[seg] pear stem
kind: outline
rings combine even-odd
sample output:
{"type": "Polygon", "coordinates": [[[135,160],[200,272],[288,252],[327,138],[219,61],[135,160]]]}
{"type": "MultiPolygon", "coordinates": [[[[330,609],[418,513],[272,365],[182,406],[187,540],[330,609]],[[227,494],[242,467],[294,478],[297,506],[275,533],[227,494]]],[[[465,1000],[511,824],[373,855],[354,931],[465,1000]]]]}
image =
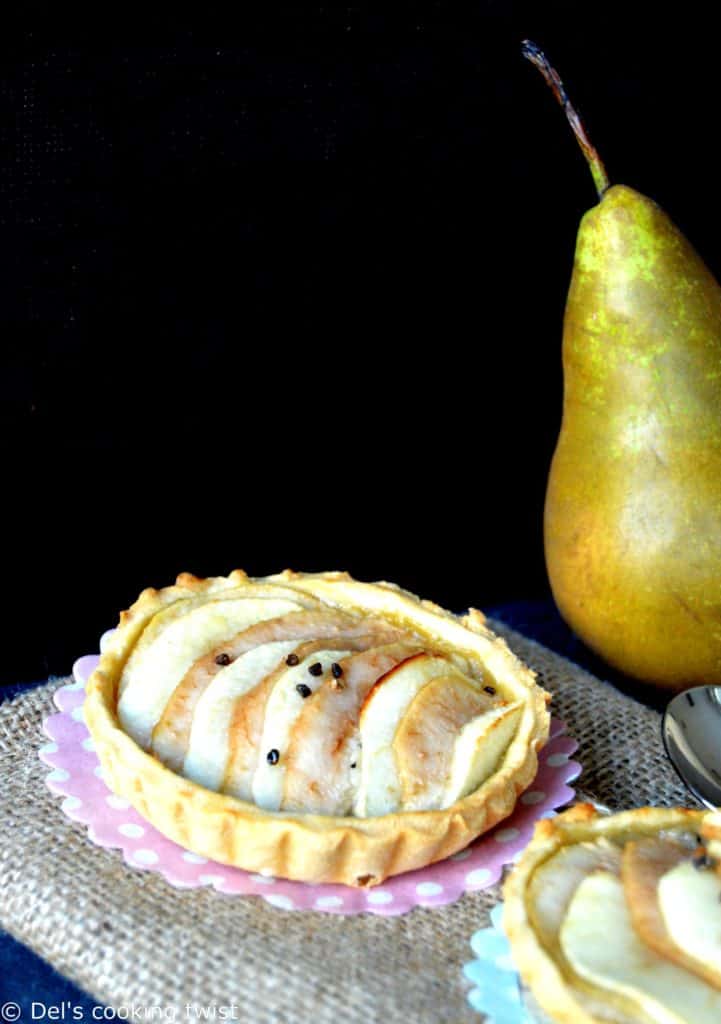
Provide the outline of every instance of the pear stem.
{"type": "Polygon", "coordinates": [[[522,53],[540,72],[551,89],[556,99],[563,108],[569,123],[590,168],[599,198],[601,198],[609,186],[609,179],[602,161],[597,151],[590,141],[582,121],[569,99],[561,79],[541,49],[530,40],[524,40],[521,45],[522,53]]]}

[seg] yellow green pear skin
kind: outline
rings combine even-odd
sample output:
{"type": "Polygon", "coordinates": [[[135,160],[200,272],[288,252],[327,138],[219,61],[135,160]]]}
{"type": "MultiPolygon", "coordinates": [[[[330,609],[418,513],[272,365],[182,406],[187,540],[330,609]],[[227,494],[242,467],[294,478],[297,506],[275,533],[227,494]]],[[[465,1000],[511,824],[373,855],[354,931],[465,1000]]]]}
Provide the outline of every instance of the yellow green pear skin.
{"type": "Polygon", "coordinates": [[[638,679],[676,690],[705,683],[721,684],[721,289],[691,245],[655,203],[626,186],[613,186],[581,220],[564,323],[563,350],[564,396],[562,424],[549,476],[544,513],[545,558],[552,590],[561,615],[584,642],[613,666],[638,679]]]}

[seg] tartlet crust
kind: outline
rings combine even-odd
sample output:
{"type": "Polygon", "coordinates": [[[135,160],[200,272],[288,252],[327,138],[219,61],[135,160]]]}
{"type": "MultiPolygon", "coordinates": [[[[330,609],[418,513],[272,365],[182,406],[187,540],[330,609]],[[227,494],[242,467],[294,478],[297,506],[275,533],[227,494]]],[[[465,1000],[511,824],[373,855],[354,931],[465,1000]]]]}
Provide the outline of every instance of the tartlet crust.
{"type": "Polygon", "coordinates": [[[171,588],[145,590],[129,610],[121,614],[120,623],[88,683],[84,712],[109,788],[126,799],[161,832],[189,850],[217,861],[252,871],[309,882],[372,886],[387,878],[448,857],[508,816],[537,772],[537,750],[545,743],[549,731],[548,694],[537,685],[534,675],[486,625],[484,616],[473,608],[462,619],[389,583],[359,583],[345,573],[304,574],[290,571],[254,580],[238,569],[228,576],[202,580],[184,572],[171,588]],[[181,599],[221,597],[224,591],[275,588],[314,595],[330,607],[370,614],[411,630],[437,648],[454,650],[482,663],[507,697],[524,702],[518,729],[498,770],[476,791],[445,810],[398,813],[367,819],[267,811],[229,795],[212,792],[176,774],[143,749],[121,728],[117,715],[118,687],[123,668],[145,626],[158,611],[181,599]]]}
{"type": "Polygon", "coordinates": [[[539,939],[532,925],[529,907],[529,886],[536,870],[564,847],[602,839],[620,842],[656,835],[666,830],[700,831],[705,811],[680,808],[669,809],[646,807],[610,815],[601,813],[591,804],[582,803],[554,818],[541,820],[535,827],[533,838],[505,882],[503,889],[504,905],[503,926],[511,945],[513,959],[521,977],[544,1012],[559,1024],[606,1024],[602,1019],[589,1013],[581,1004],[571,984],[539,939]]]}

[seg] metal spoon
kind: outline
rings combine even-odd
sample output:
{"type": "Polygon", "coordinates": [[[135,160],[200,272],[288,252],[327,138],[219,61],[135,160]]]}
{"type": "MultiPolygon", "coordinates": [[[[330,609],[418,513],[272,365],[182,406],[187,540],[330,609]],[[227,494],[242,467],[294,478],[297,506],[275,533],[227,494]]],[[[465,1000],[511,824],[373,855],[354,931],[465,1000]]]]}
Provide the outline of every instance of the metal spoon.
{"type": "Polygon", "coordinates": [[[667,754],[681,779],[691,792],[707,806],[713,809],[721,807],[721,686],[701,686],[681,693],[674,697],[667,706],[662,719],[662,735],[667,754]]]}

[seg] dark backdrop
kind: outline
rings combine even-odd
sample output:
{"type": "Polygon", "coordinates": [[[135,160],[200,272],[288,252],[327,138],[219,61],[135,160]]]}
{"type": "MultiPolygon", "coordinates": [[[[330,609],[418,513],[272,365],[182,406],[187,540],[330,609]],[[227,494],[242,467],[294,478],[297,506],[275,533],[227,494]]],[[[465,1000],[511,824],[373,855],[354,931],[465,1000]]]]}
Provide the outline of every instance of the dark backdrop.
{"type": "Polygon", "coordinates": [[[345,567],[362,578],[387,577],[456,609],[545,593],[541,530],[544,485],[561,408],[560,328],[578,218],[595,199],[592,182],[561,115],[537,73],[519,57],[519,39],[528,34],[549,49],[582,111],[612,176],[656,197],[720,273],[717,143],[719,99],[717,39],[705,18],[712,5],[533,3],[402,3],[381,14],[377,5],[248,4],[232,24],[128,26],[124,18],[72,26],[67,12],[4,30],[0,46],[0,253],[3,557],[3,683],[65,672],[145,585],[164,585],[181,570],[213,575],[241,566],[252,572],[345,567]]]}

